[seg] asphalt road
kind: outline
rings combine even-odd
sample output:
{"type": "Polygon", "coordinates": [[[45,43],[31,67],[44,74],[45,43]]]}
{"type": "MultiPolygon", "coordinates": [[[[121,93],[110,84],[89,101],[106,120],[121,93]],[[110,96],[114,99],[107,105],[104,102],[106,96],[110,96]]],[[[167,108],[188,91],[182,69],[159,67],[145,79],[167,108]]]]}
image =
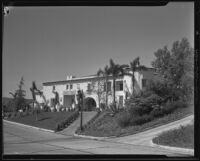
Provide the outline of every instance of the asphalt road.
{"type": "Polygon", "coordinates": [[[20,125],[16,125],[9,123],[3,121],[3,140],[4,144],[3,145],[4,149],[3,150],[3,154],[32,154],[30,155],[37,154],[75,154],[143,154],[141,155],[148,154],[159,155],[159,154],[163,155],[172,156],[185,156],[185,154],[177,153],[176,152],[149,146],[143,145],[134,145],[127,143],[119,142],[112,140],[96,140],[81,138],[54,133],[39,130],[28,127],[25,127],[20,125]]]}

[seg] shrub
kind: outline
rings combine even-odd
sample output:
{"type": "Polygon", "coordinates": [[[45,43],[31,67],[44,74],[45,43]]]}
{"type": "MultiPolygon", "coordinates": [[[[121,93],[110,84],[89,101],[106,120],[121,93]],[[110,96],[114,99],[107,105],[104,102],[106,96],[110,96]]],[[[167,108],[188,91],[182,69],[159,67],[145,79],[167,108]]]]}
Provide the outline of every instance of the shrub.
{"type": "Polygon", "coordinates": [[[181,100],[180,100],[173,102],[173,105],[177,108],[184,108],[188,107],[188,103],[181,100]]]}
{"type": "Polygon", "coordinates": [[[7,116],[9,118],[13,115],[10,113],[8,113],[7,116]]]}
{"type": "Polygon", "coordinates": [[[79,115],[79,111],[75,111],[73,114],[72,113],[70,117],[69,117],[65,120],[64,120],[57,124],[56,125],[55,131],[59,131],[70,125],[76,118],[77,120],[77,118],[79,115]]]}
{"type": "Polygon", "coordinates": [[[132,116],[141,116],[145,114],[149,114],[152,110],[153,108],[151,106],[139,105],[134,106],[136,107],[129,108],[129,112],[131,115],[132,116]]]}
{"type": "Polygon", "coordinates": [[[65,111],[66,108],[62,105],[60,107],[60,111],[65,111]]]}
{"type": "Polygon", "coordinates": [[[55,129],[55,131],[60,131],[61,129],[60,123],[57,123],[55,129]]]}
{"type": "Polygon", "coordinates": [[[150,115],[151,115],[155,118],[156,117],[160,117],[164,115],[164,113],[161,109],[155,108],[151,111],[150,115]]]}
{"type": "Polygon", "coordinates": [[[162,109],[162,110],[165,114],[169,114],[176,110],[178,107],[179,109],[179,103],[175,102],[172,102],[168,101],[162,109]]]}
{"type": "Polygon", "coordinates": [[[148,122],[152,121],[154,119],[152,115],[148,115],[146,114],[142,116],[137,116],[132,118],[130,123],[132,124],[130,125],[141,125],[148,122]]]}
{"type": "Polygon", "coordinates": [[[117,119],[118,124],[122,127],[126,127],[129,126],[130,122],[130,114],[127,112],[123,112],[117,119]]]}
{"type": "Polygon", "coordinates": [[[143,92],[142,97],[147,98],[145,97],[150,97],[150,96],[155,94],[153,91],[147,90],[143,92]]]}
{"type": "Polygon", "coordinates": [[[14,112],[11,114],[11,118],[13,118],[17,116],[17,112],[14,112]]]}
{"type": "Polygon", "coordinates": [[[100,103],[100,108],[103,110],[107,109],[106,108],[106,104],[104,103],[100,103]]]}

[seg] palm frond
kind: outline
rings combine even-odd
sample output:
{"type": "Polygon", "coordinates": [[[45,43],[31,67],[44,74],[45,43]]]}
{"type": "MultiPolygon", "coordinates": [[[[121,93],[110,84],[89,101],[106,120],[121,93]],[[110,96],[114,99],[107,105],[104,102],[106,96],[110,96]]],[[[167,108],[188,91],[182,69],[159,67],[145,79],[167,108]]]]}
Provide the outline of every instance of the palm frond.
{"type": "Polygon", "coordinates": [[[110,69],[108,65],[106,65],[104,69],[105,76],[106,74],[108,76],[110,73],[110,69]]]}
{"type": "Polygon", "coordinates": [[[33,81],[32,84],[32,89],[35,90],[37,89],[35,81],[33,81]]]}
{"type": "Polygon", "coordinates": [[[102,69],[100,68],[97,72],[97,76],[105,75],[104,74],[104,73],[102,69]]]}

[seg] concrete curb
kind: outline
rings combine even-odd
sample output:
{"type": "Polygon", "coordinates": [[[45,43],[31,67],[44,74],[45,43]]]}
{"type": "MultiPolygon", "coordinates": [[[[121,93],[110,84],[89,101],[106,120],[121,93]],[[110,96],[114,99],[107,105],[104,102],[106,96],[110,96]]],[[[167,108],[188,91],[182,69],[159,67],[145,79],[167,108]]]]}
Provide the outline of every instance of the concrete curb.
{"type": "Polygon", "coordinates": [[[33,126],[27,125],[20,123],[12,122],[14,121],[2,120],[9,123],[18,125],[30,128],[32,128],[42,131],[48,132],[55,133],[55,131],[42,128],[35,127],[33,126]]]}
{"type": "Polygon", "coordinates": [[[77,137],[85,138],[90,139],[97,140],[101,140],[113,138],[116,138],[118,136],[104,137],[97,137],[84,135],[79,135],[75,133],[74,136],[77,137]]]}
{"type": "Polygon", "coordinates": [[[193,149],[181,148],[169,146],[166,146],[153,143],[152,139],[150,142],[150,143],[152,147],[164,148],[165,149],[175,151],[177,152],[186,154],[194,156],[194,150],[193,149]]]}

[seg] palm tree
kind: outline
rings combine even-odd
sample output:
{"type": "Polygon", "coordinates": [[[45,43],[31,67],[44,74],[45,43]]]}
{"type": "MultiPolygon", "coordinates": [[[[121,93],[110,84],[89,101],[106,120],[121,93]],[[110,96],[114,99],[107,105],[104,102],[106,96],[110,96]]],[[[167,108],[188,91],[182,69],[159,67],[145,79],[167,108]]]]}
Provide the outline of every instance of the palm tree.
{"type": "Polygon", "coordinates": [[[135,79],[134,73],[138,70],[147,70],[147,67],[146,67],[142,65],[140,65],[140,57],[135,58],[131,63],[130,61],[130,66],[129,67],[131,71],[131,74],[130,72],[126,72],[126,75],[130,75],[132,78],[132,94],[134,94],[135,79]]]}
{"type": "MultiPolygon", "coordinates": [[[[30,90],[32,94],[32,97],[33,97],[33,108],[34,108],[34,103],[36,103],[38,105],[38,102],[36,101],[36,92],[35,91],[37,91],[38,92],[38,90],[36,86],[36,84],[35,81],[32,82],[32,88],[30,88],[30,90]]],[[[38,119],[37,113],[38,112],[36,108],[36,122],[38,119]]],[[[36,107],[37,108],[37,107],[36,107]]]]}
{"type": "Polygon", "coordinates": [[[52,89],[52,93],[56,95],[55,96],[54,100],[55,100],[54,104],[54,108],[56,108],[56,105],[60,105],[59,100],[59,96],[58,92],[57,92],[53,90],[52,89]]]}
{"type": "Polygon", "coordinates": [[[115,81],[117,77],[125,74],[125,68],[129,67],[127,66],[129,65],[123,65],[115,64],[113,60],[111,58],[110,61],[110,65],[109,69],[111,76],[112,74],[113,82],[113,102],[114,108],[116,108],[115,95],[115,81]]]}
{"type": "Polygon", "coordinates": [[[12,95],[14,100],[17,98],[17,93],[15,93],[9,92],[10,95],[12,95]]]}
{"type": "Polygon", "coordinates": [[[106,108],[108,105],[108,77],[110,73],[110,71],[108,66],[107,64],[104,68],[104,70],[100,69],[98,70],[97,75],[98,76],[103,75],[101,76],[105,77],[105,81],[106,81],[105,85],[106,93],[106,108]]]}

